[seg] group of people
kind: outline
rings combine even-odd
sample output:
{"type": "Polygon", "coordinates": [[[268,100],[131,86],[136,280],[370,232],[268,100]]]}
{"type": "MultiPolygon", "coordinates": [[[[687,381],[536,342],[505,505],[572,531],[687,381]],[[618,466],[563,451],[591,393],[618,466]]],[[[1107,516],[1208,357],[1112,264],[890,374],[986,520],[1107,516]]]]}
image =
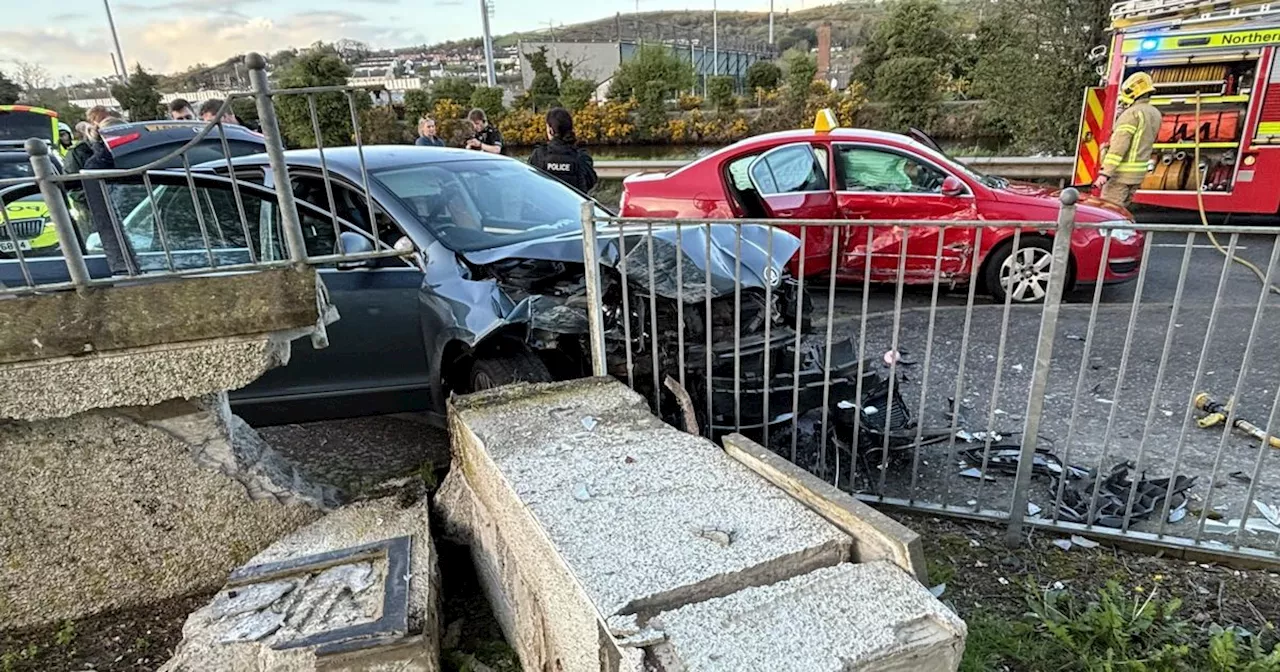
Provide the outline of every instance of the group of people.
{"type": "MultiPolygon", "coordinates": [[[[574,130],[572,115],[567,109],[557,107],[550,110],[546,116],[547,143],[536,146],[527,162],[536,168],[585,194],[589,193],[598,181],[591,156],[579,146],[574,130]]],[[[474,134],[465,142],[464,148],[496,154],[504,153],[503,139],[499,130],[490,123],[484,110],[477,108],[470,111],[467,117],[474,134]]],[[[418,120],[418,136],[414,144],[418,146],[435,147],[445,147],[446,143],[438,134],[436,120],[424,115],[418,120]]]]}
{"type": "Polygon", "coordinates": [[[216,119],[220,119],[221,123],[248,126],[243,122],[231,111],[230,106],[223,112],[224,100],[215,98],[206,100],[201,104],[198,112],[193,111],[191,104],[187,100],[180,98],[175,98],[168,106],[170,119],[177,121],[194,121],[198,119],[206,123],[212,122],[216,119]]]}

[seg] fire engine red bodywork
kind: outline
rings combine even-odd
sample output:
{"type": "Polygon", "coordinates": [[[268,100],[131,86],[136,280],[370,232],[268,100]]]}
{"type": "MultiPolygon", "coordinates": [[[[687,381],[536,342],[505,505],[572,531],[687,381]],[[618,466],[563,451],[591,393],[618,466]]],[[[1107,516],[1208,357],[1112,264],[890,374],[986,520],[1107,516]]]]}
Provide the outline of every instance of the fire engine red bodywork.
{"type": "MultiPolygon", "coordinates": [[[[1058,192],[1038,186],[1014,183],[999,188],[988,185],[981,177],[922,144],[902,135],[854,129],[837,129],[823,134],[809,130],[767,134],[742,141],[667,174],[635,175],[625,181],[621,208],[623,217],[701,219],[734,219],[748,216],[730,191],[726,171],[729,163],[785,145],[806,143],[828,150],[828,190],[765,197],[773,219],[785,219],[974,221],[978,220],[1044,222],[1057,220],[1059,208],[1058,192]],[[837,191],[831,144],[850,143],[890,149],[916,157],[960,180],[967,192],[960,196],[837,191]]],[[[831,265],[832,235],[840,235],[835,272],[839,280],[860,281],[865,278],[868,240],[871,248],[871,281],[896,282],[904,228],[848,225],[833,227],[785,227],[803,238],[804,275],[826,274],[831,265]]],[[[945,236],[938,276],[945,285],[967,284],[974,264],[984,264],[993,250],[1012,242],[1015,226],[994,226],[979,228],[959,227],[907,227],[905,281],[914,285],[934,282],[940,234],[945,236]]],[[[1126,241],[1113,240],[1108,258],[1110,269],[1100,272],[1104,233],[1096,229],[1077,229],[1072,237],[1072,279],[1076,283],[1121,282],[1136,276],[1143,245],[1141,233],[1126,241]]],[[[1077,222],[1116,222],[1117,229],[1132,226],[1132,217],[1124,210],[1085,196],[1078,205],[1077,222]]],[[[1023,230],[1022,240],[1053,234],[1029,228],[1023,230]]],[[[792,260],[792,272],[799,272],[799,258],[792,260]]]]}

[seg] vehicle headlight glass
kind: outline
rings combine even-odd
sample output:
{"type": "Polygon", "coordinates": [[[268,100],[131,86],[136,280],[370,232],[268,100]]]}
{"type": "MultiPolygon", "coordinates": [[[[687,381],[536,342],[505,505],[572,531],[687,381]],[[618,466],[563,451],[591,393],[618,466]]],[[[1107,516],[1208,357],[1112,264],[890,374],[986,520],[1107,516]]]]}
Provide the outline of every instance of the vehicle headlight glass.
{"type": "Polygon", "coordinates": [[[1124,243],[1130,242],[1134,240],[1138,237],[1137,231],[1131,228],[1132,222],[1123,220],[1114,222],[1108,222],[1106,229],[1109,236],[1114,240],[1124,243]]]}

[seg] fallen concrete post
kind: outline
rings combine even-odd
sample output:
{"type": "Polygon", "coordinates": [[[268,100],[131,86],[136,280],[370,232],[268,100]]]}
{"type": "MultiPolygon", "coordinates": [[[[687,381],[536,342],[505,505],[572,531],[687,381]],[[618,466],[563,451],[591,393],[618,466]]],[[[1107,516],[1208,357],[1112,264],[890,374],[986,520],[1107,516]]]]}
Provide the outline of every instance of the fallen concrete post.
{"type": "MultiPolygon", "coordinates": [[[[857,661],[860,670],[955,669],[963,649],[964,625],[902,568],[884,561],[853,565],[854,558],[893,557],[914,572],[919,542],[901,526],[868,537],[882,520],[864,521],[856,537],[705,440],[673,429],[650,414],[646,400],[609,378],[535,386],[516,386],[453,399],[450,415],[455,464],[435,500],[447,534],[471,545],[481,582],[526,671],[643,670],[645,664],[667,670],[844,670],[857,661]],[[816,634],[815,650],[852,653],[857,659],[824,658],[833,665],[795,666],[781,654],[791,649],[761,645],[759,659],[722,664],[702,652],[733,644],[733,637],[702,634],[703,613],[734,619],[734,611],[754,600],[772,600],[770,588],[790,596],[796,610],[815,609],[826,600],[841,609],[868,610],[867,619],[880,624],[876,631],[860,632],[862,620],[832,622],[816,634]],[[827,593],[824,582],[872,580],[867,590],[902,597],[880,605],[865,591],[851,593],[848,603],[827,593]],[[894,667],[906,659],[922,663],[919,668],[894,667]],[[850,647],[849,639],[876,643],[850,647]],[[713,611],[685,611],[700,605],[713,611]]],[[[763,639],[805,640],[777,621],[755,634],[763,639]]],[[[844,516],[859,516],[860,510],[846,506],[844,516]]]]}
{"type": "Polygon", "coordinates": [[[328,672],[360,671],[429,672],[439,671],[439,574],[429,527],[427,500],[403,508],[396,497],[345,506],[276,542],[237,571],[212,602],[191,615],[183,628],[183,640],[162,672],[299,672],[322,669],[328,672]]]}
{"type": "Polygon", "coordinates": [[[280,536],[318,518],[323,510],[336,504],[334,490],[309,482],[228,409],[226,391],[247,385],[268,370],[287,363],[292,339],[323,333],[324,324],[333,319],[314,271],[287,270],[181,279],[7,299],[0,306],[0,446],[0,582],[0,628],[14,628],[83,617],[106,610],[131,607],[217,588],[229,572],[280,536]]]}

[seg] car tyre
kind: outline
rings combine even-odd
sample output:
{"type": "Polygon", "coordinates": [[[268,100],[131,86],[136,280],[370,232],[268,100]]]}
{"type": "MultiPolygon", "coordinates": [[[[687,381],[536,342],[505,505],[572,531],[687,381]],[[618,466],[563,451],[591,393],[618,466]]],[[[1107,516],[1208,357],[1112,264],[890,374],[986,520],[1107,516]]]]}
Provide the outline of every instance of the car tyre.
{"type": "Polygon", "coordinates": [[[1000,246],[987,261],[984,279],[989,292],[996,302],[1003,304],[1011,292],[1013,303],[1042,303],[1048,292],[1052,268],[1053,244],[1051,239],[1040,237],[1023,237],[1017,250],[1011,241],[1000,246]]]}
{"type": "Polygon", "coordinates": [[[536,354],[526,350],[500,354],[479,358],[474,361],[469,374],[469,390],[473,392],[494,388],[518,382],[538,383],[551,381],[552,377],[546,366],[536,354]]]}

